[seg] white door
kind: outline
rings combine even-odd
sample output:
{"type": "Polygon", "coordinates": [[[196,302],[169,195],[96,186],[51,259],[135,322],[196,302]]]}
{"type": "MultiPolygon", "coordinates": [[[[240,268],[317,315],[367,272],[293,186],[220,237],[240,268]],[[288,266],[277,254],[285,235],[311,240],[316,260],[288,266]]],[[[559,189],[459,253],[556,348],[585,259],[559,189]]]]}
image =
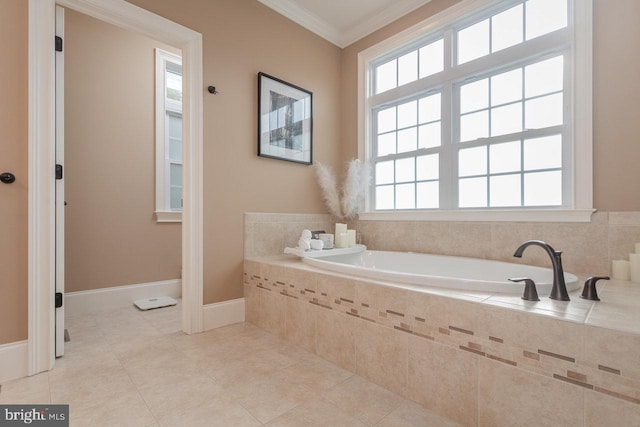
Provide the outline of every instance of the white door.
{"type": "Polygon", "coordinates": [[[64,313],[64,289],[65,269],[64,245],[65,220],[64,161],[64,51],[62,42],[64,33],[64,9],[56,5],[56,22],[55,27],[56,41],[55,64],[55,104],[56,164],[55,168],[56,178],[55,192],[56,196],[55,205],[56,209],[55,246],[55,297],[56,302],[55,319],[55,356],[60,357],[64,355],[64,338],[65,334],[64,313]]]}

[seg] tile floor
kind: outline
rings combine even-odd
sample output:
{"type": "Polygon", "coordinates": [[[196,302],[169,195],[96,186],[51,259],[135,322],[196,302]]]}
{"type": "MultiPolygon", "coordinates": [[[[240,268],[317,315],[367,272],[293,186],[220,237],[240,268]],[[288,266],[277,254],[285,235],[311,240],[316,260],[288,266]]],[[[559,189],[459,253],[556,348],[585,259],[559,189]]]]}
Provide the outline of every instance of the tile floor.
{"type": "Polygon", "coordinates": [[[254,426],[354,427],[361,426],[452,426],[457,424],[441,418],[422,407],[247,323],[237,324],[191,336],[180,333],[180,305],[146,312],[133,308],[91,315],[69,317],[66,323],[72,340],[66,344],[66,355],[57,361],[53,371],[1,384],[0,403],[64,403],[70,405],[70,426],[218,426],[231,427],[254,426]]]}

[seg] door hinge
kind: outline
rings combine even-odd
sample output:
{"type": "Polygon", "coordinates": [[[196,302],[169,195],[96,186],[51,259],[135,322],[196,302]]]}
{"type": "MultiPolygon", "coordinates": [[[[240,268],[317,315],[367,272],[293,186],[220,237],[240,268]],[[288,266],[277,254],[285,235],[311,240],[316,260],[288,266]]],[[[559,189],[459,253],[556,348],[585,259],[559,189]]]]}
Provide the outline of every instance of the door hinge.
{"type": "Polygon", "coordinates": [[[63,50],[63,40],[61,37],[57,36],[55,36],[55,51],[60,52],[64,51],[63,50]]]}
{"type": "Polygon", "coordinates": [[[55,179],[59,180],[63,179],[63,166],[59,164],[56,164],[55,169],[55,179]]]}
{"type": "Polygon", "coordinates": [[[55,294],[55,308],[61,308],[63,305],[63,294],[59,292],[58,292],[56,293],[55,294]]]}

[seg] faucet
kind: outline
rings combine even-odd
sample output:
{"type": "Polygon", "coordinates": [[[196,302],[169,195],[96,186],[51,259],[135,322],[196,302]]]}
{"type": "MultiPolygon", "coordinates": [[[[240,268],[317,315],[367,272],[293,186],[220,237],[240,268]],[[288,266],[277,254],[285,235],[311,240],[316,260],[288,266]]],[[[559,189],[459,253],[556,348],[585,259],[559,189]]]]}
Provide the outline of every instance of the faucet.
{"type": "Polygon", "coordinates": [[[521,258],[525,249],[529,246],[533,245],[542,247],[548,254],[550,256],[553,267],[553,283],[550,298],[555,300],[568,301],[570,300],[566,287],[561,259],[562,252],[554,250],[550,245],[545,242],[538,240],[528,240],[521,244],[514,253],[514,257],[521,258]]]}

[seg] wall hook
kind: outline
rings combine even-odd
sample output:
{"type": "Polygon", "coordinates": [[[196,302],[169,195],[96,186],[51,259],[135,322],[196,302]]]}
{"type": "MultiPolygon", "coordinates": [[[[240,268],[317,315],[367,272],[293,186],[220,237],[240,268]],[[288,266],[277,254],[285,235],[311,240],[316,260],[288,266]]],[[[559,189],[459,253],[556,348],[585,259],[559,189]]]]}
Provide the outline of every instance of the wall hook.
{"type": "Polygon", "coordinates": [[[221,92],[217,91],[215,86],[208,86],[208,92],[214,95],[215,95],[221,92]]]}

